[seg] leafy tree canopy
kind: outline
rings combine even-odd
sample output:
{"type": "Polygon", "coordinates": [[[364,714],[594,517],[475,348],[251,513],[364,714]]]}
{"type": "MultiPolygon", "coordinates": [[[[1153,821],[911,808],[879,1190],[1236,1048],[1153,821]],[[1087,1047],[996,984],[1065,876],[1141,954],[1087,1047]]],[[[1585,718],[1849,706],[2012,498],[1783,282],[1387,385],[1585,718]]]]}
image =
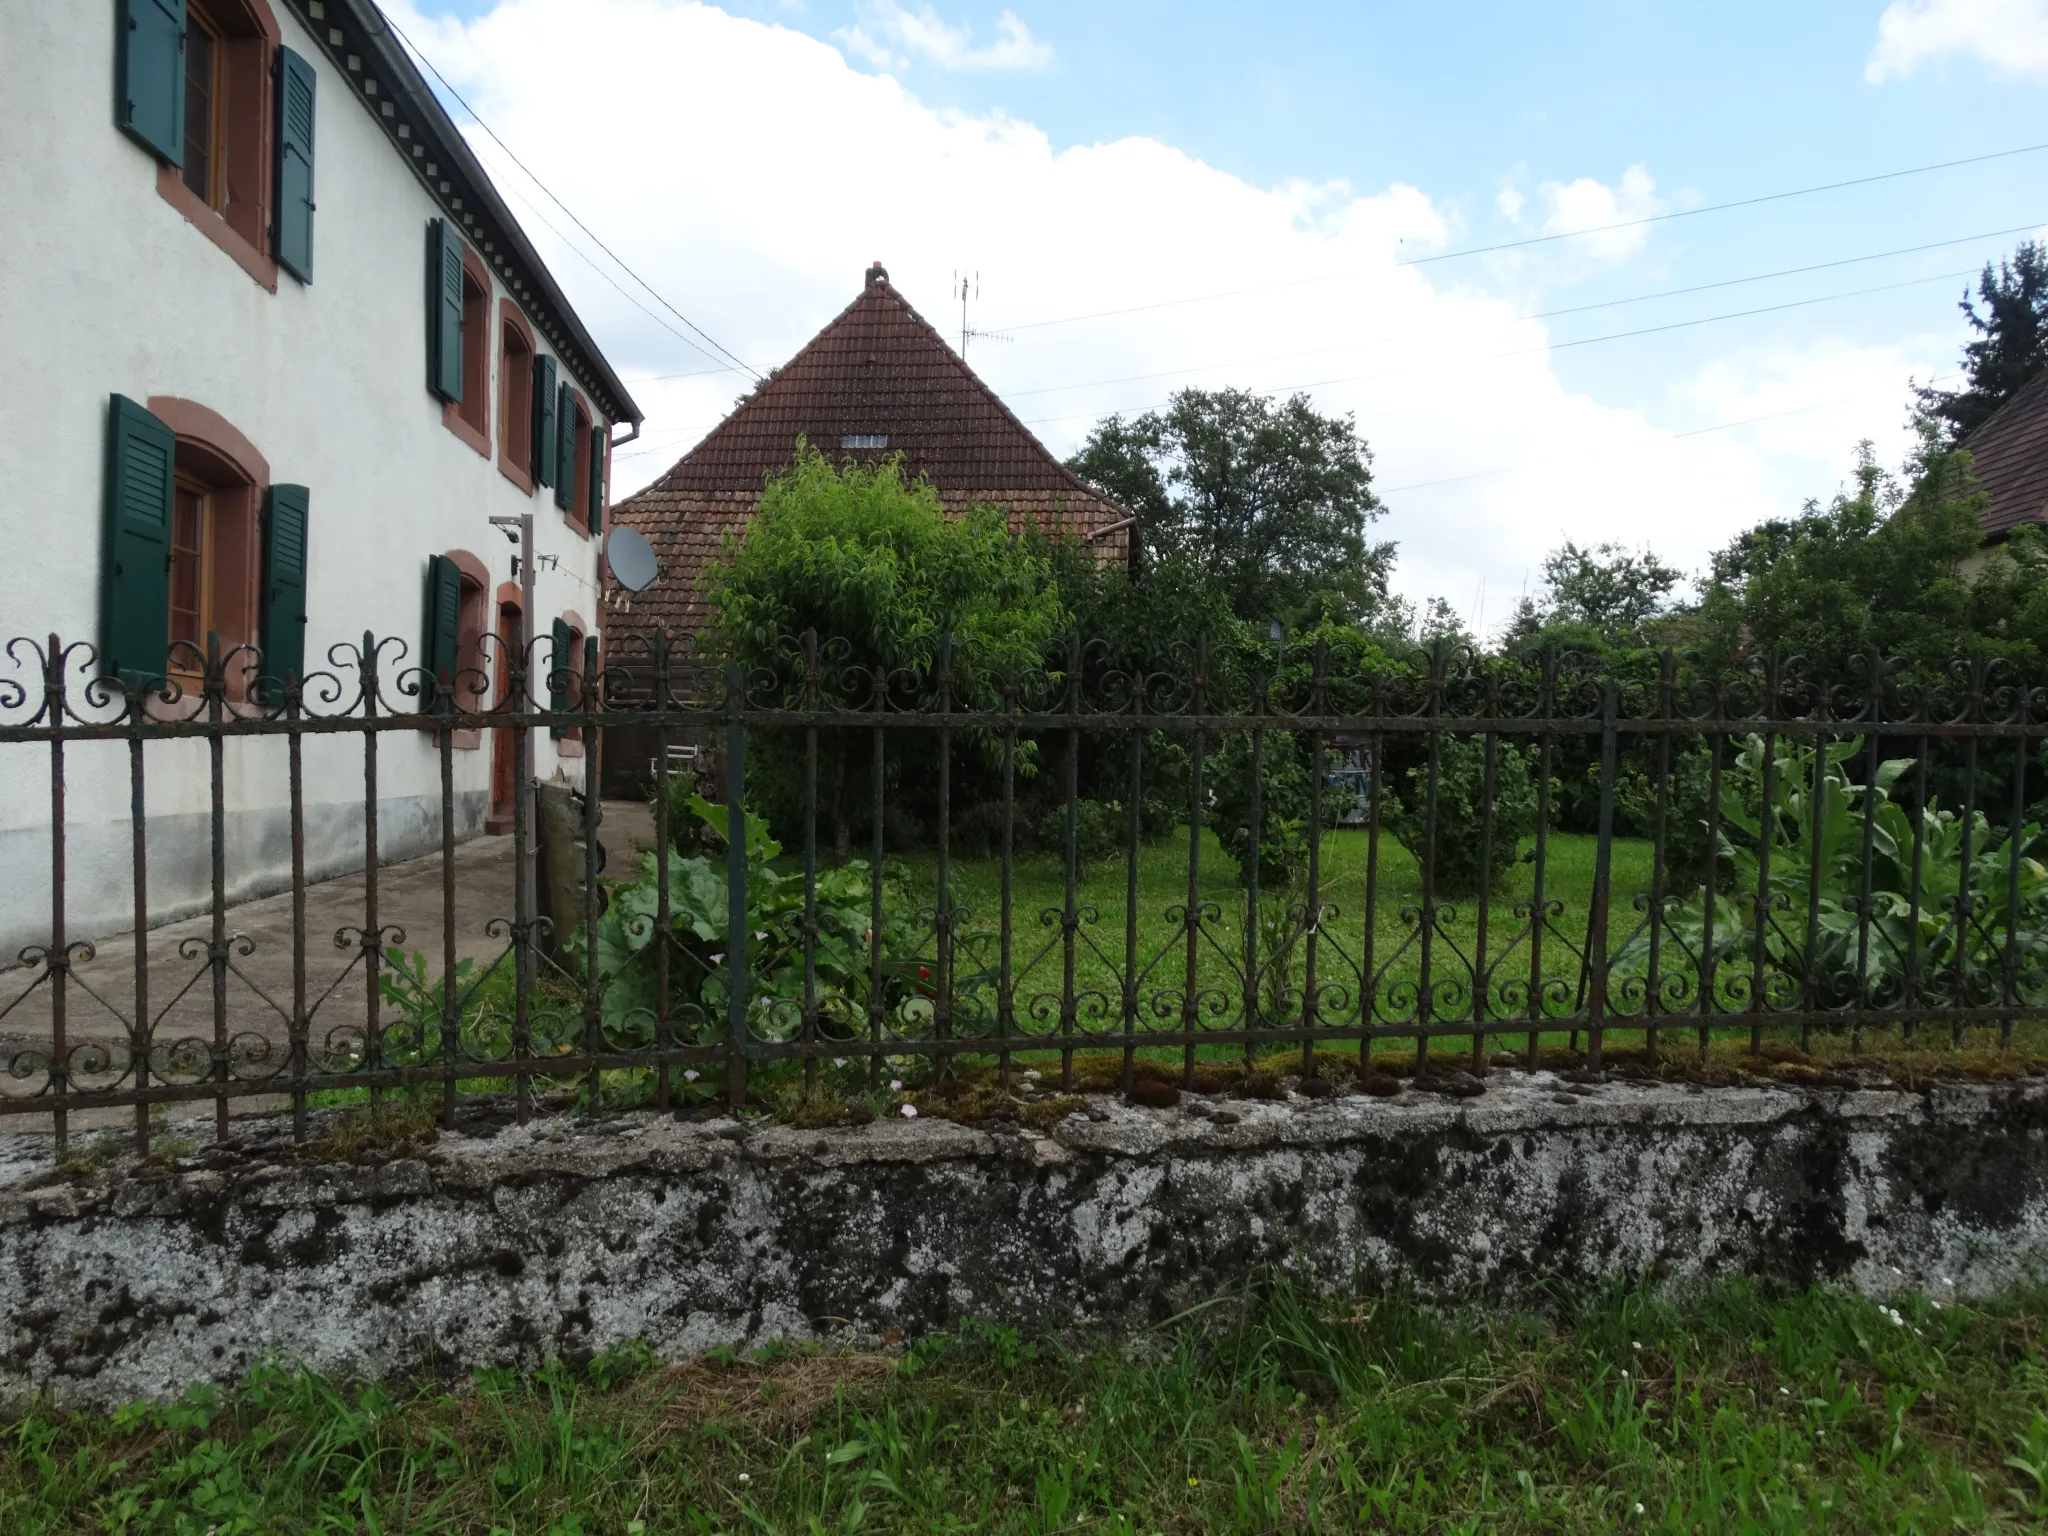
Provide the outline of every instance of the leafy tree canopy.
{"type": "Polygon", "coordinates": [[[1096,428],[1069,466],[1138,514],[1148,560],[1183,566],[1220,586],[1237,618],[1261,627],[1275,619],[1291,626],[1313,621],[1331,605],[1351,619],[1367,617],[1385,605],[1394,546],[1367,542],[1367,526],[1384,511],[1371,489],[1370,454],[1351,417],[1321,415],[1304,394],[1279,403],[1248,390],[1181,390],[1164,410],[1129,419],[1111,415],[1096,428]]]}
{"type": "Polygon", "coordinates": [[[2036,669],[2048,655],[2048,550],[2037,528],[2018,529],[2001,554],[1972,576],[1964,564],[1979,549],[1982,496],[1969,473],[1967,453],[1947,447],[1929,423],[1919,456],[1903,478],[1889,475],[1877,464],[1868,443],[1860,448],[1852,484],[1824,507],[1811,502],[1799,518],[1766,521],[1715,555],[1699,618],[1715,649],[1727,655],[1771,648],[1838,669],[1856,655],[1903,656],[1928,676],[1961,656],[2000,657],[2036,669]]]}
{"type": "Polygon", "coordinates": [[[899,459],[835,466],[809,445],[802,445],[790,471],[770,481],[745,537],[730,539],[721,559],[707,574],[717,636],[743,658],[773,663],[778,645],[809,630],[847,642],[854,665],[891,669],[928,663],[942,635],[954,637],[963,674],[995,677],[1012,668],[1024,673],[1038,667],[1045,644],[1062,626],[1065,617],[1045,558],[1010,533],[1001,514],[984,506],[949,519],[929,484],[905,482],[899,459]]]}
{"type": "Polygon", "coordinates": [[[1543,561],[1544,589],[1541,599],[1524,597],[1512,618],[1504,644],[1510,650],[1526,648],[1560,630],[1591,631],[1608,644],[1644,643],[1651,623],[1671,610],[1671,595],[1681,579],[1681,572],[1659,560],[1648,548],[1636,552],[1617,542],[1605,542],[1587,549],[1569,540],[1543,561]]]}
{"type": "Polygon", "coordinates": [[[2019,246],[2010,259],[1982,268],[1975,302],[1966,291],[1959,305],[1976,337],[1962,349],[1967,385],[1958,390],[1939,390],[1930,386],[1916,389],[1922,416],[1937,423],[1949,442],[1960,442],[2048,364],[2048,245],[2030,241],[2019,246]]]}

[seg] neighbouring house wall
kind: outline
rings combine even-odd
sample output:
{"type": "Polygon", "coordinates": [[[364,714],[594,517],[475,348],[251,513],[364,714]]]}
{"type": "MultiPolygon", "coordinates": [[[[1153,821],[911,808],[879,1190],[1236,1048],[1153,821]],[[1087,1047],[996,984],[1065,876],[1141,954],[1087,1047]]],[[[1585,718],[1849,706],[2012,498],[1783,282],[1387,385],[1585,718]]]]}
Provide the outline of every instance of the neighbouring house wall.
{"type": "MultiPolygon", "coordinates": [[[[267,460],[272,481],[310,487],[306,668],[325,668],[330,646],[359,643],[365,630],[404,641],[406,660],[385,652],[387,673],[418,660],[427,557],[463,549],[483,559],[494,584],[511,579],[511,547],[487,518],[532,511],[540,556],[534,629],[565,612],[600,613],[596,543],[571,526],[546,489],[529,496],[447,426],[426,381],[425,226],[441,211],[289,8],[272,6],[284,40],[319,72],[312,284],[281,272],[271,293],[158,192],[158,162],[114,125],[116,4],[0,0],[10,87],[0,98],[0,206],[9,209],[0,254],[0,306],[13,402],[0,416],[0,548],[0,643],[15,636],[97,639],[108,396],[181,398],[217,411],[267,460]]],[[[70,925],[74,938],[129,927],[129,783],[125,750],[75,747],[68,760],[70,925]]],[[[47,933],[49,925],[49,749],[0,746],[0,957],[47,933]]],[[[203,747],[152,746],[148,771],[155,915],[188,911],[208,844],[208,781],[203,747]]],[[[230,883],[240,889],[275,887],[286,785],[275,743],[230,742],[226,760],[230,883]]],[[[362,860],[361,742],[308,746],[309,865],[331,871],[362,860]]],[[[438,838],[439,775],[429,736],[405,732],[379,738],[387,853],[419,852],[438,838]]],[[[456,754],[463,834],[477,828],[490,774],[489,743],[456,754]]],[[[584,766],[539,734],[536,771],[580,782],[584,766]]],[[[0,674],[41,690],[29,657],[0,657],[0,674]]]]}

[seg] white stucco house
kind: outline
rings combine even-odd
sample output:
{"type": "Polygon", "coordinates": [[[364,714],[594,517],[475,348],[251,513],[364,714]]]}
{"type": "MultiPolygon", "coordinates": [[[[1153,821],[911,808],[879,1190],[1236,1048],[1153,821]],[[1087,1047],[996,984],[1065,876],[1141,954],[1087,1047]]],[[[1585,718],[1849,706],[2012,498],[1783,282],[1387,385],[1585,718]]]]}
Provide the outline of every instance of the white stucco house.
{"type": "MultiPolygon", "coordinates": [[[[102,669],[189,679],[207,640],[262,647],[266,675],[327,670],[330,648],[372,633],[405,643],[383,666],[492,667],[483,636],[518,623],[545,643],[595,632],[611,446],[638,431],[639,412],[372,0],[0,0],[0,55],[11,65],[0,103],[0,346],[17,389],[1,418],[0,637],[56,635],[98,646],[102,669]],[[511,544],[490,519],[531,512],[536,520],[534,613],[523,615],[511,544]]],[[[68,925],[77,938],[131,923],[129,766],[122,743],[79,743],[67,749],[68,925]]],[[[154,922],[196,910],[208,900],[209,774],[204,743],[153,743],[148,758],[149,909],[154,922]]],[[[47,746],[0,748],[0,960],[49,931],[51,813],[47,746]]],[[[227,881],[237,897],[279,888],[290,868],[283,742],[227,742],[227,881]]],[[[361,865],[365,816],[362,739],[306,740],[306,862],[315,876],[361,865]]],[[[431,732],[379,737],[379,857],[403,857],[439,846],[440,771],[431,732]]],[[[472,731],[456,750],[457,831],[467,837],[510,814],[511,752],[472,731]]],[[[540,735],[536,775],[581,781],[582,743],[540,735]]],[[[0,656],[0,675],[41,691],[31,658],[0,656]]]]}

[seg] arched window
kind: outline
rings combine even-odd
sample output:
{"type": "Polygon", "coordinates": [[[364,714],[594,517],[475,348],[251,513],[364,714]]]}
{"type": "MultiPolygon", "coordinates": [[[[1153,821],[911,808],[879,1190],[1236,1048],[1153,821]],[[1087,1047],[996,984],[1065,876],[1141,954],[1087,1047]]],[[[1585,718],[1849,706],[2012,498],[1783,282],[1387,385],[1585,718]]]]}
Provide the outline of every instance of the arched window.
{"type": "Polygon", "coordinates": [[[531,328],[515,303],[506,298],[500,306],[501,365],[499,375],[500,420],[499,461],[502,471],[529,495],[533,489],[533,371],[536,348],[531,328]]]}
{"type": "MultiPolygon", "coordinates": [[[[584,707],[583,679],[585,640],[590,628],[578,613],[570,609],[555,622],[553,654],[549,659],[550,709],[576,711],[584,707]]],[[[552,731],[559,757],[578,757],[584,752],[581,727],[561,726],[552,731]]]]}
{"type": "Polygon", "coordinates": [[[277,269],[270,246],[271,206],[274,199],[272,61],[282,33],[266,0],[186,0],[183,45],[184,87],[183,166],[161,165],[158,191],[265,287],[276,290],[277,269]]]}
{"type": "Polygon", "coordinates": [[[202,673],[209,632],[217,634],[222,653],[257,640],[261,546],[259,517],[262,492],[270,477],[268,464],[244,435],[210,409],[185,399],[151,396],[147,408],[176,434],[175,474],[167,580],[170,588],[170,672],[189,681],[202,673]]]}
{"type": "Polygon", "coordinates": [[[491,314],[492,282],[483,260],[464,241],[462,245],[463,279],[462,341],[463,380],[461,401],[444,404],[444,423],[486,458],[492,455],[491,377],[492,373],[491,314]]]}
{"type": "MultiPolygon", "coordinates": [[[[464,712],[481,712],[494,706],[491,648],[485,638],[492,626],[489,573],[482,561],[468,550],[447,550],[445,557],[457,572],[459,585],[456,657],[452,683],[457,707],[464,712]]],[[[455,731],[453,747],[465,750],[481,747],[481,732],[475,728],[455,731]]]]}

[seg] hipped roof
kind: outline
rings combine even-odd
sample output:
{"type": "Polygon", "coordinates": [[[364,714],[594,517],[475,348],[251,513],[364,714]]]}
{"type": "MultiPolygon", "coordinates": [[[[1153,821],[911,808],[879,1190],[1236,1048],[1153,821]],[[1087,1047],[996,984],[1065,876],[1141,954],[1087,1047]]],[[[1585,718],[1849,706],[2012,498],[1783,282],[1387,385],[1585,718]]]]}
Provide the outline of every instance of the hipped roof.
{"type": "Polygon", "coordinates": [[[658,627],[690,633],[704,622],[701,577],[729,532],[745,525],[769,477],[790,467],[801,439],[833,459],[871,462],[887,454],[900,454],[907,477],[927,479],[949,511],[979,502],[1003,509],[1014,527],[1033,525],[1053,534],[1089,535],[1124,524],[1102,541],[1106,554],[1123,559],[1129,548],[1129,515],[1062,464],[895,289],[878,265],[857,298],[656,482],[614,507],[614,520],[641,531],[653,546],[662,575],[650,589],[626,599],[607,629],[645,634],[658,627]]]}

